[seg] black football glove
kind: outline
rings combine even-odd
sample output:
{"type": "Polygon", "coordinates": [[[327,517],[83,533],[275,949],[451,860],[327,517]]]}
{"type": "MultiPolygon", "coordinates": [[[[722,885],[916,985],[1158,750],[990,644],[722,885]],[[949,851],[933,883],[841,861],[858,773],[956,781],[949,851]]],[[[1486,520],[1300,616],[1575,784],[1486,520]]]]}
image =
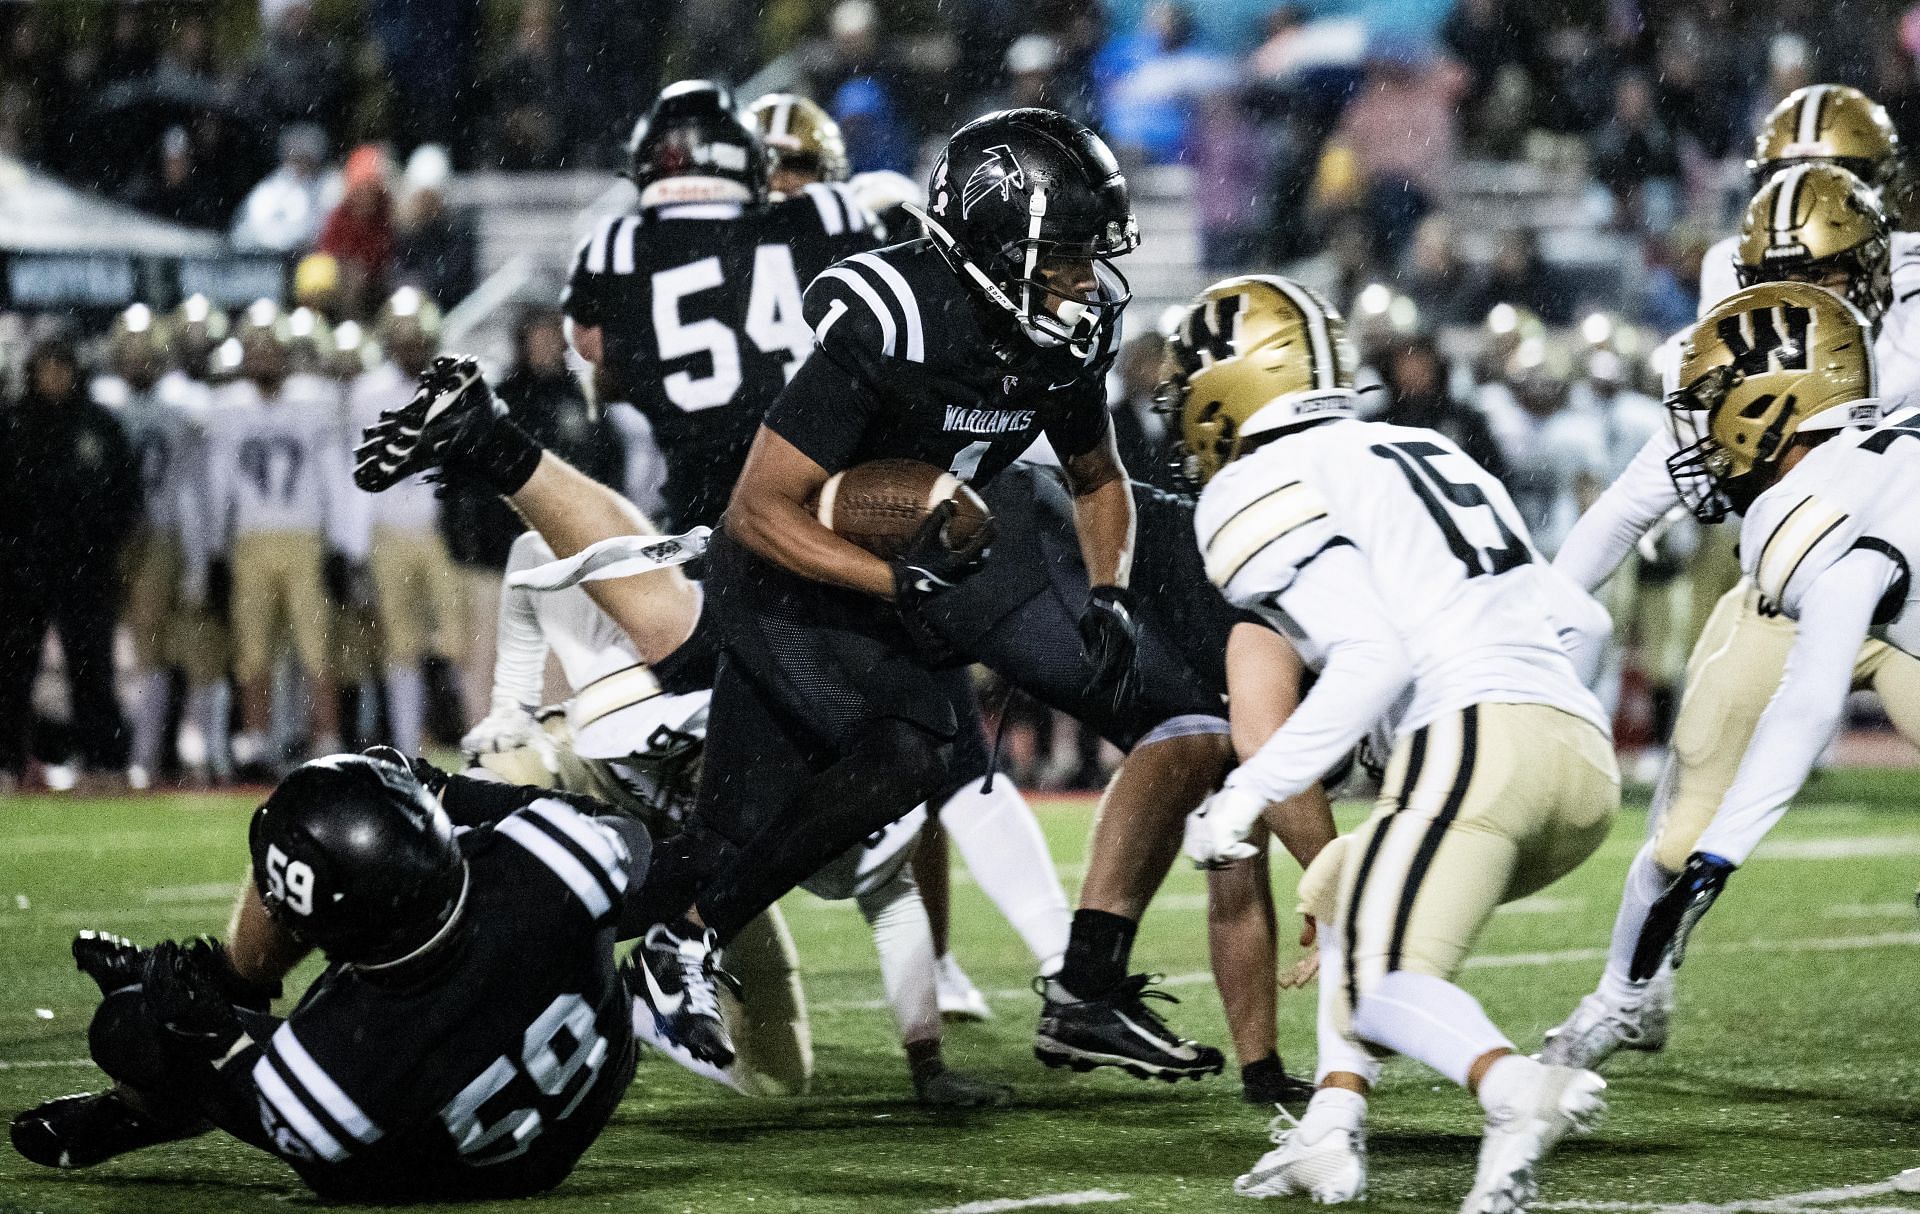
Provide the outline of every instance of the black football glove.
{"type": "Polygon", "coordinates": [[[905,549],[890,562],[895,590],[894,603],[900,621],[922,656],[934,665],[947,665],[957,660],[957,654],[924,613],[928,602],[984,568],[993,535],[993,522],[989,518],[970,542],[960,548],[951,547],[946,529],[957,508],[951,499],[938,504],[923,522],[905,549]]]}
{"type": "Polygon", "coordinates": [[[361,754],[377,761],[408,769],[424,788],[437,796],[443,794],[451,777],[448,772],[444,771],[422,756],[407,756],[394,746],[381,744],[364,749],[361,754]]]}
{"type": "Polygon", "coordinates": [[[72,952],[78,969],[94,980],[104,996],[143,982],[149,951],[139,948],[123,937],[111,933],[82,930],[72,943],[72,952]]]}
{"type": "Polygon", "coordinates": [[[154,1021],[181,1045],[208,1058],[219,1058],[243,1031],[228,989],[233,974],[221,944],[207,936],[187,942],[163,941],[152,950],[147,959],[143,993],[146,1009],[154,1021]]]}
{"type": "Polygon", "coordinates": [[[1092,588],[1089,602],[1078,623],[1085,655],[1094,671],[1085,691],[1103,696],[1113,705],[1119,705],[1131,696],[1137,677],[1138,626],[1135,620],[1134,597],[1127,588],[1105,585],[1092,588]]]}
{"type": "Polygon", "coordinates": [[[1682,872],[1653,904],[1642,927],[1629,970],[1630,979],[1639,982],[1651,979],[1667,959],[1676,970],[1681,966],[1690,933],[1720,894],[1736,866],[1720,857],[1697,852],[1690,855],[1682,872]]]}

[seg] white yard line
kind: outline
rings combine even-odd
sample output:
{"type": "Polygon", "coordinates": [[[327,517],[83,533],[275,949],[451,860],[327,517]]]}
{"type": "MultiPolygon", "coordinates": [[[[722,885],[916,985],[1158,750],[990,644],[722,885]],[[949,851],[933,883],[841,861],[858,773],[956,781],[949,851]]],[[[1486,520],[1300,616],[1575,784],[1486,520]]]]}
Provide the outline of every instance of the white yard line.
{"type": "Polygon", "coordinates": [[[1635,1214],[1911,1214],[1911,1207],[1902,1207],[1839,1205],[1888,1195],[1897,1191],[1895,1181],[1886,1181],[1818,1190],[1769,1198],[1749,1199],[1722,1203],[1694,1202],[1669,1203],[1574,1200],[1536,1203],[1533,1208],[1540,1210],[1623,1212],[1635,1214]]]}
{"type": "Polygon", "coordinates": [[[0,1071],[18,1070],[92,1068],[96,1065],[89,1059],[56,1059],[52,1060],[0,1061],[0,1071]]]}
{"type": "Polygon", "coordinates": [[[1004,1211],[1081,1206],[1112,1203],[1129,1200],[1130,1194],[1098,1189],[1021,1198],[983,1200],[928,1210],[924,1214],[1000,1214],[1004,1211]]]}
{"type": "MultiPolygon", "coordinates": [[[[1920,946],[1920,930],[1848,936],[1756,941],[1715,945],[1694,945],[1689,955],[1722,954],[1837,952],[1920,946]]],[[[1476,970],[1537,968],[1565,964],[1590,963],[1605,960],[1605,948],[1592,947],[1552,951],[1481,955],[1468,958],[1464,968],[1476,970]]],[[[891,1006],[883,999],[810,1003],[810,1012],[825,1014],[887,1010],[891,1006]]],[[[1199,971],[1165,976],[1160,984],[1172,987],[1210,984],[1213,980],[1211,972],[1199,971]]],[[[983,992],[991,1002],[1012,1002],[1032,999],[1032,992],[1026,988],[1009,988],[983,992]]]]}
{"type": "Polygon", "coordinates": [[[1762,843],[1751,858],[1756,861],[1781,860],[1814,861],[1863,858],[1898,858],[1920,856],[1920,839],[1887,835],[1868,835],[1797,839],[1782,839],[1762,843]]]}

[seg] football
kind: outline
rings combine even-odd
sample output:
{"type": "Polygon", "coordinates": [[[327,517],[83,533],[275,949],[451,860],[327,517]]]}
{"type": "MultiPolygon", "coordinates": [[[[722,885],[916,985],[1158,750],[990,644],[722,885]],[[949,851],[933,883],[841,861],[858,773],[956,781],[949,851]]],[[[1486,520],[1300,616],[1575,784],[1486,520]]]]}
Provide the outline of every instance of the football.
{"type": "Polygon", "coordinates": [[[949,547],[959,549],[975,539],[990,516],[978,493],[951,473],[920,461],[900,459],[870,461],[836,473],[824,483],[813,505],[821,524],[858,546],[882,558],[892,558],[904,550],[930,512],[945,500],[954,500],[956,509],[944,535],[949,547]]]}

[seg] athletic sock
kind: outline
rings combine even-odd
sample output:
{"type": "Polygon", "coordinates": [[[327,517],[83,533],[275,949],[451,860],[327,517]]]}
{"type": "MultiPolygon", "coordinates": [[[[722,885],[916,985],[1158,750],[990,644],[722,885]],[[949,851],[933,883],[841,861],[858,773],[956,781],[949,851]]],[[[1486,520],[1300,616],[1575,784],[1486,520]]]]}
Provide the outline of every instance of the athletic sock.
{"type": "Polygon", "coordinates": [[[417,754],[421,745],[425,712],[425,681],[421,670],[414,665],[396,663],[388,666],[385,673],[390,733],[393,745],[404,754],[410,756],[417,754]]]}
{"type": "Polygon", "coordinates": [[[165,670],[144,671],[136,677],[131,716],[132,737],[131,764],[145,771],[149,777],[156,777],[161,767],[163,746],[166,730],[169,693],[169,677],[165,670]]]}
{"type": "Polygon", "coordinates": [[[1638,1006],[1644,996],[1645,984],[1632,981],[1629,977],[1631,962],[1648,915],[1653,904],[1672,881],[1674,874],[1666,873],[1654,859],[1654,843],[1650,840],[1641,849],[1630,864],[1609,945],[1607,964],[1597,993],[1614,1007],[1638,1006]]]}
{"type": "Polygon", "coordinates": [[[1338,941],[1339,933],[1326,924],[1319,933],[1320,972],[1316,1027],[1317,1049],[1315,1081],[1321,1084],[1330,1073],[1341,1072],[1358,1075],[1371,1084],[1377,1081],[1382,1063],[1347,1031],[1341,1029],[1341,1003],[1345,998],[1345,988],[1340,976],[1344,967],[1344,952],[1338,941]]]}
{"type": "Polygon", "coordinates": [[[915,1042],[939,1041],[942,1033],[935,978],[935,962],[931,930],[919,888],[904,870],[879,890],[855,899],[872,932],[888,1004],[896,1020],[902,1041],[911,1048],[915,1042]]]}
{"type": "Polygon", "coordinates": [[[542,448],[509,418],[497,417],[489,432],[472,451],[457,459],[457,470],[478,477],[503,496],[511,496],[519,491],[531,477],[543,453],[542,448]]]}
{"type": "Polygon", "coordinates": [[[1517,1054],[1510,1054],[1497,1060],[1484,1074],[1477,1095],[1484,1109],[1491,1113],[1504,1109],[1514,1108],[1528,1089],[1536,1084],[1542,1064],[1535,1059],[1517,1054]]]}
{"type": "Polygon", "coordinates": [[[1429,975],[1401,970],[1389,973],[1361,998],[1353,1016],[1354,1032],[1360,1039],[1380,1045],[1423,1063],[1459,1085],[1465,1086],[1470,1068],[1476,1059],[1495,1049],[1513,1049],[1511,1041],[1491,1022],[1478,1000],[1451,982],[1429,975]]]}
{"type": "Polygon", "coordinates": [[[1081,999],[1097,997],[1120,983],[1127,975],[1131,951],[1138,927],[1135,921],[1105,911],[1081,909],[1074,912],[1064,961],[1055,979],[1069,994],[1081,999]]]}
{"type": "Polygon", "coordinates": [[[1040,975],[1050,976],[1059,970],[1067,947],[1072,916],[1066,896],[1033,811],[1008,779],[996,778],[991,791],[983,791],[983,781],[970,781],[946,800],[940,810],[940,822],[952,838],[976,882],[1021,937],[1037,961],[1040,975]]]}
{"type": "Polygon", "coordinates": [[[1365,1125],[1367,1110],[1367,1098],[1359,1093],[1340,1088],[1321,1088],[1314,1093],[1300,1122],[1300,1131],[1304,1141],[1311,1143],[1318,1141],[1331,1131],[1338,1130],[1356,1131],[1365,1125]]]}

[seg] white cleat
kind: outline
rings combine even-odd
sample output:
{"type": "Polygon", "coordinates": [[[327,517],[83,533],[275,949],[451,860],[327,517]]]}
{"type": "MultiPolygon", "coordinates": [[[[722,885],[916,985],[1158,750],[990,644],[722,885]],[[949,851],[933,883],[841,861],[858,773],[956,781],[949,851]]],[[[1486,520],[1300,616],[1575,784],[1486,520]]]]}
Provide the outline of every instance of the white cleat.
{"type": "Polygon", "coordinates": [[[1487,1113],[1474,1187],[1461,1206],[1461,1214],[1520,1214],[1537,1195],[1539,1164],[1565,1136],[1591,1134],[1605,1116],[1605,1081],[1592,1071],[1542,1065],[1530,1091],[1511,1104],[1487,1113]]]}
{"type": "Polygon", "coordinates": [[[1283,1111],[1270,1124],[1274,1146],[1247,1172],[1234,1181],[1234,1192],[1242,1197],[1257,1198],[1304,1195],[1317,1204],[1337,1204],[1365,1200],[1367,1179],[1365,1130],[1359,1127],[1327,1129],[1317,1140],[1306,1141],[1299,1121],[1283,1111]]]}
{"type": "Polygon", "coordinates": [[[958,964],[952,954],[948,953],[937,960],[935,973],[938,1007],[943,1019],[980,1022],[992,1020],[993,1013],[984,996],[958,964]]]}
{"type": "Polygon", "coordinates": [[[1567,1020],[1546,1034],[1539,1057],[1546,1064],[1584,1070],[1596,1070],[1621,1049],[1643,1052],[1659,1052],[1667,1045],[1673,1001],[1673,971],[1663,968],[1648,984],[1640,1004],[1619,1006],[1594,993],[1584,997],[1567,1020]]]}

